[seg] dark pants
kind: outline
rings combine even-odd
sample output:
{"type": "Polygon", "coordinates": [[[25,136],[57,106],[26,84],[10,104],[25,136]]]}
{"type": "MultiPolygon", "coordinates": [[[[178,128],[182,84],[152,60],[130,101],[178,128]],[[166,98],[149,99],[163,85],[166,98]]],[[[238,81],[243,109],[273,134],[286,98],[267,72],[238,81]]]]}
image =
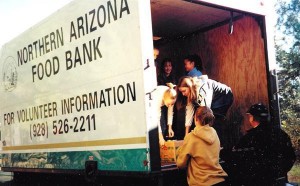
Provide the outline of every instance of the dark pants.
{"type": "Polygon", "coordinates": [[[167,121],[168,107],[164,106],[162,106],[161,109],[161,114],[160,123],[162,131],[162,133],[165,139],[166,139],[167,127],[167,121]]]}
{"type": "Polygon", "coordinates": [[[227,105],[219,108],[212,108],[213,114],[214,112],[215,120],[213,126],[213,127],[216,131],[220,140],[221,146],[223,147],[225,142],[226,142],[226,123],[227,122],[226,117],[227,112],[231,105],[227,105]]]}
{"type": "Polygon", "coordinates": [[[185,107],[177,108],[175,105],[174,107],[174,112],[173,123],[174,139],[179,140],[183,140],[185,135],[185,117],[186,109],[185,107]]]}

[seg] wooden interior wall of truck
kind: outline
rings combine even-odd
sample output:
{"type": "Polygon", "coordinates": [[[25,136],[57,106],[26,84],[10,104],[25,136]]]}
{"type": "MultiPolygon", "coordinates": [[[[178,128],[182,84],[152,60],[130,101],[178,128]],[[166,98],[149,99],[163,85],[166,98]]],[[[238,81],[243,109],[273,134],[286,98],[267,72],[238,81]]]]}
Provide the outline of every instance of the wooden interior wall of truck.
{"type": "Polygon", "coordinates": [[[266,68],[264,42],[261,29],[259,24],[255,18],[251,16],[244,16],[233,22],[233,34],[228,34],[229,25],[225,24],[205,31],[201,31],[174,39],[157,42],[160,53],[158,60],[160,62],[166,57],[171,58],[176,67],[177,76],[184,75],[184,70],[183,57],[189,54],[197,54],[201,57],[203,65],[203,74],[207,74],[209,78],[219,81],[231,87],[234,95],[234,102],[227,115],[227,120],[224,124],[223,132],[225,141],[225,146],[231,146],[236,142],[242,133],[249,129],[248,123],[244,120],[246,115],[245,114],[249,106],[257,102],[262,102],[268,105],[267,73],[266,68]]]}

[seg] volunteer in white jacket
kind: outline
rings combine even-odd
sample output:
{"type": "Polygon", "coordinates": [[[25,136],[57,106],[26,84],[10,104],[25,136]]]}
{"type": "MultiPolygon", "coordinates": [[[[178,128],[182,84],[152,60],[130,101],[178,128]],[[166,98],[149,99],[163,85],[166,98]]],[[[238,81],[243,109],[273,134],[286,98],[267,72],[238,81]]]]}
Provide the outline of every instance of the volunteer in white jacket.
{"type": "Polygon", "coordinates": [[[173,137],[174,135],[174,133],[172,129],[173,113],[173,107],[176,100],[177,93],[175,89],[173,88],[176,86],[171,83],[167,83],[168,86],[164,86],[162,85],[157,87],[154,93],[154,98],[156,101],[155,105],[156,104],[158,116],[157,118],[159,134],[159,143],[160,145],[164,145],[165,141],[163,135],[163,133],[160,120],[161,118],[161,107],[163,106],[167,106],[168,108],[168,118],[167,116],[168,133],[169,137],[173,137]]]}
{"type": "Polygon", "coordinates": [[[189,133],[193,118],[195,109],[199,106],[207,106],[212,109],[213,112],[216,118],[220,116],[225,117],[228,110],[233,102],[233,95],[230,87],[226,85],[211,79],[209,79],[207,75],[203,75],[198,77],[193,77],[185,76],[179,79],[177,88],[179,91],[177,102],[176,104],[180,104],[186,106],[186,110],[185,127],[186,127],[185,134],[189,133]],[[186,97],[186,99],[182,98],[186,97]]]}

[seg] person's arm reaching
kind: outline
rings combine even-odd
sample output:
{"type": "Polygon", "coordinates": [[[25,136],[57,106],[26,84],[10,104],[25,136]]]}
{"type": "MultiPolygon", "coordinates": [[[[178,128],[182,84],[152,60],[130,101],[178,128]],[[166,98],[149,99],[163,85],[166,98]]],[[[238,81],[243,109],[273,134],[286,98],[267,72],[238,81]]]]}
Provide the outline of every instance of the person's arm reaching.
{"type": "Polygon", "coordinates": [[[168,126],[168,133],[169,137],[174,137],[174,131],[172,130],[173,116],[173,111],[174,105],[170,106],[168,108],[168,116],[167,120],[168,126]]]}
{"type": "Polygon", "coordinates": [[[191,125],[192,125],[193,118],[194,116],[194,112],[195,112],[193,104],[189,103],[191,104],[187,104],[186,108],[186,112],[185,125],[185,135],[187,135],[189,133],[191,125]]]}

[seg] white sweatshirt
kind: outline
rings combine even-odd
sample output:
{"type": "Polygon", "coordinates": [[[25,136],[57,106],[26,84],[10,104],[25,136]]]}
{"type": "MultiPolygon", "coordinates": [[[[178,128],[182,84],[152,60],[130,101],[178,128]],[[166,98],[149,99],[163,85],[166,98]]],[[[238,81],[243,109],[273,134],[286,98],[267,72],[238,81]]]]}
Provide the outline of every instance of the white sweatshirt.
{"type": "MultiPolygon", "coordinates": [[[[161,107],[165,105],[163,100],[164,94],[169,88],[170,87],[166,86],[160,85],[161,86],[157,86],[156,90],[154,91],[154,95],[155,105],[157,109],[157,122],[159,131],[161,134],[162,130],[160,125],[161,111],[161,107]]],[[[167,123],[168,125],[172,125],[173,119],[173,109],[174,105],[168,107],[168,114],[167,123]]]]}

